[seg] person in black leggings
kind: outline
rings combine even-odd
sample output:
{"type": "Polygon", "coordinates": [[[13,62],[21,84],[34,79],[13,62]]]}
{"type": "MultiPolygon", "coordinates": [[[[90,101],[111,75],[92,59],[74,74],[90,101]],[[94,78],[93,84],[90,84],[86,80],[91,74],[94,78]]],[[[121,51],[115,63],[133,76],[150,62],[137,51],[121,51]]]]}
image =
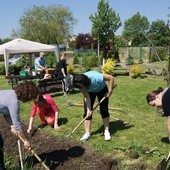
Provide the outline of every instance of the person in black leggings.
{"type": "Polygon", "coordinates": [[[85,130],[86,132],[80,140],[80,141],[84,141],[88,140],[91,136],[90,132],[91,128],[92,113],[93,107],[96,97],[98,98],[98,101],[100,101],[105,97],[106,97],[100,105],[100,113],[103,121],[104,127],[104,136],[106,141],[110,140],[111,138],[111,136],[109,130],[109,113],[108,108],[109,98],[111,95],[113,90],[114,80],[113,76],[108,74],[104,74],[96,71],[89,71],[82,74],[77,74],[73,75],[73,78],[72,83],[74,87],[79,88],[82,93],[84,97],[84,119],[86,116],[85,125],[85,130]],[[106,83],[106,82],[108,82],[108,87],[106,83]]]}

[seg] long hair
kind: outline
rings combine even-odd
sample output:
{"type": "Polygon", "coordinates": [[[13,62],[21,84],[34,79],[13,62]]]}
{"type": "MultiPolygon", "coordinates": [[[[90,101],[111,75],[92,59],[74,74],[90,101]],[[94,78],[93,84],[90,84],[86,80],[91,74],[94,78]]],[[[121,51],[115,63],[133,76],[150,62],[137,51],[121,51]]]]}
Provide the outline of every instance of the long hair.
{"type": "Polygon", "coordinates": [[[154,90],[147,94],[146,98],[147,102],[148,103],[154,100],[155,100],[156,96],[157,95],[164,90],[162,87],[160,87],[156,90],[154,90]]]}
{"type": "Polygon", "coordinates": [[[90,86],[91,82],[90,80],[86,75],[82,74],[77,74],[73,75],[73,85],[77,88],[81,88],[81,84],[82,85],[86,88],[88,88],[90,86]]]}
{"type": "Polygon", "coordinates": [[[29,82],[20,83],[19,85],[14,88],[16,89],[14,89],[16,94],[18,98],[18,100],[19,100],[25,103],[25,102],[33,100],[37,98],[37,95],[41,93],[40,89],[37,87],[35,83],[29,81],[29,82]]]}

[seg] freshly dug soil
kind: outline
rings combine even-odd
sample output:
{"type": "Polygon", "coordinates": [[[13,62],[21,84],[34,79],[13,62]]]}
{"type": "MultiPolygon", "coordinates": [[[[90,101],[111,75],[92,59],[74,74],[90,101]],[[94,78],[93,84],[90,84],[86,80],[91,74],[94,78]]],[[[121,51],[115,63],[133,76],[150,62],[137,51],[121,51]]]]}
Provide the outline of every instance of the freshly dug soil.
{"type": "MultiPolygon", "coordinates": [[[[118,163],[114,160],[109,157],[104,157],[96,152],[90,147],[85,144],[80,145],[74,141],[70,140],[65,140],[43,133],[43,129],[37,131],[33,136],[29,136],[32,144],[32,147],[36,153],[44,163],[48,166],[50,170],[106,170],[117,170],[118,163]]],[[[0,115],[0,128],[2,137],[4,140],[4,151],[13,158],[14,156],[15,158],[12,163],[16,166],[15,167],[19,169],[19,163],[20,163],[18,147],[17,142],[17,138],[11,133],[9,125],[6,122],[4,118],[0,115]]],[[[32,155],[30,151],[26,151],[23,146],[21,141],[21,147],[23,162],[29,166],[29,169],[38,170],[43,170],[44,168],[40,162],[32,155]]],[[[27,126],[23,125],[23,126],[26,131],[27,126]]]]}

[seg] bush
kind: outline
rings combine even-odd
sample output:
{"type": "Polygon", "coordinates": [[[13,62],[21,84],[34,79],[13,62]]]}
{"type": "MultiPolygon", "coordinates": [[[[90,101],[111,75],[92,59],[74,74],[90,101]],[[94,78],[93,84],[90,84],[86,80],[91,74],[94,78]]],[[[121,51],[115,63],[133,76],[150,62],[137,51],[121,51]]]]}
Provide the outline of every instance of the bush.
{"type": "Polygon", "coordinates": [[[84,71],[88,71],[91,70],[92,67],[96,67],[98,63],[98,60],[97,55],[88,56],[84,55],[82,58],[82,66],[84,70],[84,71]]]}
{"type": "Polygon", "coordinates": [[[106,62],[102,67],[102,71],[103,73],[112,75],[114,72],[115,66],[115,62],[111,59],[110,58],[106,60],[106,62]]]}
{"type": "Polygon", "coordinates": [[[5,66],[1,65],[0,66],[0,75],[5,75],[5,66]]]}
{"type": "Polygon", "coordinates": [[[70,65],[67,66],[67,71],[69,74],[73,74],[74,72],[75,66],[70,64],[70,65]]]}
{"type": "Polygon", "coordinates": [[[21,65],[9,65],[9,74],[19,75],[19,73],[23,68],[23,66],[21,65]]]}
{"type": "Polygon", "coordinates": [[[55,56],[53,55],[49,55],[48,57],[47,55],[45,59],[46,63],[46,67],[49,68],[55,68],[56,64],[57,61],[55,56]]]}
{"type": "Polygon", "coordinates": [[[80,64],[79,58],[77,54],[74,54],[73,64],[80,64]]]}
{"type": "Polygon", "coordinates": [[[145,69],[141,66],[139,65],[135,65],[131,67],[129,73],[130,73],[130,77],[131,76],[134,78],[141,77],[142,74],[145,73],[145,69]]]}
{"type": "Polygon", "coordinates": [[[165,48],[157,48],[159,49],[155,49],[154,48],[153,53],[151,57],[151,62],[154,62],[159,61],[159,57],[161,61],[163,61],[167,59],[168,57],[168,50],[165,48]]]}

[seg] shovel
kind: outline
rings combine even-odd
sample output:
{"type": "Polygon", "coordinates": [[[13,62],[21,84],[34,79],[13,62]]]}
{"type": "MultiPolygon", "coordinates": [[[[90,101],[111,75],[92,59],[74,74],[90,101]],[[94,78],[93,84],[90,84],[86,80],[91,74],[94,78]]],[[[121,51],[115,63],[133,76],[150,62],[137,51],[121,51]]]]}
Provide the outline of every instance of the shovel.
{"type": "Polygon", "coordinates": [[[157,167],[157,170],[166,170],[166,168],[168,164],[170,157],[170,151],[168,155],[168,156],[161,161],[157,167]]]}

